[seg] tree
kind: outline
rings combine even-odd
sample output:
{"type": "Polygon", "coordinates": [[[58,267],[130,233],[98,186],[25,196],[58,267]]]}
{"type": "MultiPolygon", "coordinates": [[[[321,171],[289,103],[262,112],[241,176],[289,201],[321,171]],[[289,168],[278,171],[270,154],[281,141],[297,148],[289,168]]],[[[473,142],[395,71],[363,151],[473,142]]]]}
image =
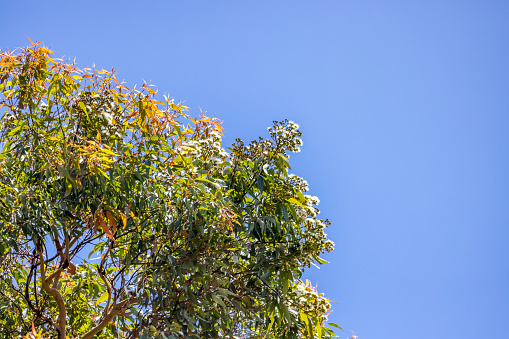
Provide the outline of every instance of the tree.
{"type": "Polygon", "coordinates": [[[326,262],[318,256],[334,247],[323,232],[329,221],[318,219],[317,198],[305,194],[308,188],[306,181],[289,173],[288,153],[298,151],[302,143],[297,125],[290,121],[277,122],[269,129],[270,139],[260,139],[247,144],[238,139],[226,152],[221,145],[222,127],[217,120],[204,116],[194,119],[185,114],[186,107],[165,96],[160,102],[153,87],[144,83],[140,90],[130,89],[116,79],[114,71],[75,68],[75,64],[52,58],[53,52],[38,42],[15,52],[1,52],[0,65],[0,147],[0,329],[0,338],[51,336],[55,338],[260,338],[332,337],[335,333],[325,324],[331,304],[309,284],[300,280],[304,267],[326,262]]]}

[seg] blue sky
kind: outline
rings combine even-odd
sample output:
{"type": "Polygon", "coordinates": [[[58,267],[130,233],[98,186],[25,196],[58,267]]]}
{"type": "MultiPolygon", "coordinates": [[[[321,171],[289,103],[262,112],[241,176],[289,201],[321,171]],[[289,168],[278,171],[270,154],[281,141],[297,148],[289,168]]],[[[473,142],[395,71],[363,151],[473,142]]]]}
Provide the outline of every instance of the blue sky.
{"type": "Polygon", "coordinates": [[[226,146],[238,137],[248,141],[266,135],[272,120],[291,119],[302,126],[304,145],[302,152],[290,158],[295,173],[309,180],[312,194],[319,196],[322,215],[333,222],[328,232],[337,249],[326,257],[331,263],[305,274],[336,303],[330,319],[344,328],[340,338],[356,333],[360,339],[441,338],[508,338],[509,329],[509,63],[509,3],[502,1],[323,1],[86,1],[4,2],[1,7],[0,49],[28,45],[27,37],[47,44],[60,56],[76,59],[80,67],[116,68],[129,85],[150,81],[162,92],[186,103],[196,115],[202,109],[224,121],[226,146]]]}

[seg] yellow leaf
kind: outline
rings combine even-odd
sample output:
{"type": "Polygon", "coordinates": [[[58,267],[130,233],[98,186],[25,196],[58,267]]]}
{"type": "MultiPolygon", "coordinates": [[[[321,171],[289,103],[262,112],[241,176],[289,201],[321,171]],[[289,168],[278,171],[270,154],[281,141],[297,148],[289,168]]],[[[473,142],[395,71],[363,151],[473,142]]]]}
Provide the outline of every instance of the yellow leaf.
{"type": "Polygon", "coordinates": [[[102,294],[96,302],[95,305],[97,305],[105,301],[108,297],[108,292],[106,291],[103,295],[102,294]]]}
{"type": "Polygon", "coordinates": [[[114,156],[118,156],[117,154],[113,152],[109,149],[107,148],[103,148],[101,151],[106,154],[114,156]]]}
{"type": "Polygon", "coordinates": [[[87,111],[86,107],[84,103],[80,101],[79,103],[78,103],[80,107],[85,113],[86,114],[88,114],[87,111]]]}
{"type": "Polygon", "coordinates": [[[127,219],[125,215],[126,214],[124,214],[120,212],[119,213],[120,215],[122,220],[123,226],[126,227],[127,219]]]}
{"type": "Polygon", "coordinates": [[[322,333],[322,329],[320,323],[317,323],[315,327],[316,327],[318,336],[319,339],[321,339],[322,333]]]}
{"type": "Polygon", "coordinates": [[[300,205],[298,206],[304,207],[304,205],[299,201],[294,198],[290,198],[288,199],[287,200],[287,201],[292,203],[295,204],[300,205]]]}

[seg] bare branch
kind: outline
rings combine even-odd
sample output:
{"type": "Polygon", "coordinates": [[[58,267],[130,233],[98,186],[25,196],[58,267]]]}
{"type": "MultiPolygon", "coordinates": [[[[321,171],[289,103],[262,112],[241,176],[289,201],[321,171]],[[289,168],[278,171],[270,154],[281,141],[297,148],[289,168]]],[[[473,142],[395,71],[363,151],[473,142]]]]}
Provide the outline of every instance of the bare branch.
{"type": "Polygon", "coordinates": [[[115,304],[111,307],[111,311],[103,318],[97,326],[85,334],[81,339],[93,339],[94,335],[101,331],[105,327],[106,327],[111,320],[121,312],[129,305],[137,302],[137,297],[132,297],[122,301],[117,304],[115,304]]]}
{"type": "Polygon", "coordinates": [[[50,287],[49,282],[54,278],[60,275],[61,271],[61,267],[49,277],[49,279],[46,278],[46,270],[43,251],[43,247],[40,243],[36,245],[40,258],[40,267],[42,287],[46,293],[53,297],[57,304],[58,308],[58,320],[56,328],[58,332],[58,339],[66,339],[66,309],[64,301],[62,296],[57,289],[50,287]]]}

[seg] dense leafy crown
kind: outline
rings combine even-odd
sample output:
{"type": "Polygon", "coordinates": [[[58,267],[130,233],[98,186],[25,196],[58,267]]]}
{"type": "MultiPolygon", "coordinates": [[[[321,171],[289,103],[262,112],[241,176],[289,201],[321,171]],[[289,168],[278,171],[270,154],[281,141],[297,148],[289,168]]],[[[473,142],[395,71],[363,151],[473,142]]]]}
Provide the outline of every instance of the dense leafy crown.
{"type": "Polygon", "coordinates": [[[246,144],[239,140],[226,151],[221,144],[222,128],[218,121],[205,116],[195,119],[186,116],[186,107],[166,97],[159,102],[153,88],[145,83],[139,90],[128,88],[117,80],[114,72],[75,68],[75,64],[52,58],[50,50],[37,43],[13,53],[2,52],[0,62],[0,148],[0,338],[51,336],[57,338],[275,338],[332,337],[334,332],[325,325],[331,303],[300,278],[304,267],[325,262],[318,256],[334,247],[323,232],[328,222],[318,219],[317,198],[305,194],[308,188],[305,180],[289,173],[288,152],[297,152],[302,144],[297,124],[289,121],[277,122],[269,129],[270,137],[246,144]]]}

